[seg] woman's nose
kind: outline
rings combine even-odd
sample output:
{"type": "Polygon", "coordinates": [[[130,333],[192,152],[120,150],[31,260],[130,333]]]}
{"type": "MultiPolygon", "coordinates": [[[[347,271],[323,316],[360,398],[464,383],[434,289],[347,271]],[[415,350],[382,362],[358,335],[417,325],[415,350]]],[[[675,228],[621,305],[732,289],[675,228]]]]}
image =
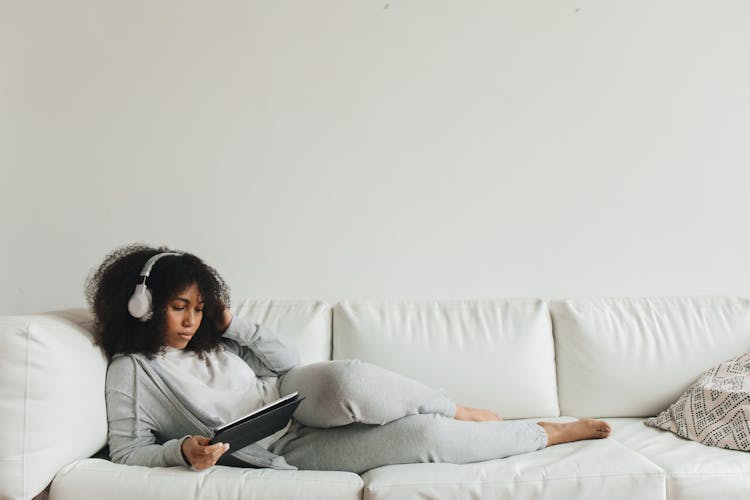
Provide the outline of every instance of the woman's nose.
{"type": "Polygon", "coordinates": [[[192,311],[188,311],[183,316],[183,325],[186,326],[191,326],[194,322],[194,314],[196,314],[192,311]]]}

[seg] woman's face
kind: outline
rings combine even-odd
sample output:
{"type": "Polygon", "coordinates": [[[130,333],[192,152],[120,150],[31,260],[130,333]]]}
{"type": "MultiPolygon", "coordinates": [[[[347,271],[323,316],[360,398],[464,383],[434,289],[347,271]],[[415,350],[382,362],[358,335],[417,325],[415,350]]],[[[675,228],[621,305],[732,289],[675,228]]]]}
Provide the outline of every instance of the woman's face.
{"type": "Polygon", "coordinates": [[[168,302],[166,313],[166,328],[165,341],[166,345],[179,349],[184,349],[199,327],[202,319],[204,303],[200,295],[197,285],[194,282],[191,286],[179,293],[168,302]]]}

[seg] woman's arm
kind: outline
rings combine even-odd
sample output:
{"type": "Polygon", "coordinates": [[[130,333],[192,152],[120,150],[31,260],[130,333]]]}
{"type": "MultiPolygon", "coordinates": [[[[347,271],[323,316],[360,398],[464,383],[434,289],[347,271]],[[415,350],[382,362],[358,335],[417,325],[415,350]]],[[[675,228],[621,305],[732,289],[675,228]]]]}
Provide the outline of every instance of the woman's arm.
{"type": "Polygon", "coordinates": [[[245,361],[258,376],[276,376],[284,373],[300,363],[298,352],[283,340],[261,325],[252,324],[241,318],[233,316],[225,309],[225,325],[228,318],[229,320],[228,326],[222,337],[226,346],[245,361]]]}
{"type": "MultiPolygon", "coordinates": [[[[108,443],[112,462],[133,465],[156,466],[189,466],[182,457],[181,442],[189,436],[170,440],[157,445],[156,432],[159,427],[153,416],[153,412],[143,407],[140,400],[150,398],[138,377],[135,361],[129,357],[120,357],[111,362],[107,371],[105,390],[108,424],[108,443]]],[[[153,408],[154,412],[159,413],[159,408],[153,408]]]]}
{"type": "Polygon", "coordinates": [[[184,459],[191,464],[193,469],[197,470],[201,470],[214,466],[219,459],[231,446],[227,443],[220,443],[210,444],[210,438],[203,436],[191,436],[187,439],[183,440],[181,447],[184,459]]]}

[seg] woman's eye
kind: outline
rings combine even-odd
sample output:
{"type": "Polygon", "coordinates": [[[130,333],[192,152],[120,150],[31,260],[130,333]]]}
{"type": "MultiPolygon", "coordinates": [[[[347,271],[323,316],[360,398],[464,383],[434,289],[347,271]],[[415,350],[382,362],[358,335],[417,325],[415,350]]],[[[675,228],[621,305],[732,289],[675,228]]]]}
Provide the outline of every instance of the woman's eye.
{"type": "Polygon", "coordinates": [[[179,306],[173,306],[171,307],[175,310],[181,311],[185,309],[185,307],[179,306]]]}
{"type": "Polygon", "coordinates": [[[203,311],[203,309],[196,309],[195,312],[198,313],[202,313],[203,311]]]}

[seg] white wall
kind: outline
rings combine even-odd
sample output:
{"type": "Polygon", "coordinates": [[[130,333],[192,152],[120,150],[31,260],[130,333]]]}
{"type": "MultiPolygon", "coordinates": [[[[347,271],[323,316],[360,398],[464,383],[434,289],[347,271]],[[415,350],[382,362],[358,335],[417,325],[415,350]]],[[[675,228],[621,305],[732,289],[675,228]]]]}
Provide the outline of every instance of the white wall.
{"type": "Polygon", "coordinates": [[[677,0],[400,1],[105,1],[28,2],[17,0],[0,3],[0,235],[0,314],[19,313],[83,305],[82,285],[86,274],[112,247],[134,241],[169,245],[196,253],[221,270],[239,297],[321,298],[332,302],[344,298],[461,298],[465,297],[726,294],[750,295],[750,274],[747,185],[750,180],[750,2],[677,0]]]}

